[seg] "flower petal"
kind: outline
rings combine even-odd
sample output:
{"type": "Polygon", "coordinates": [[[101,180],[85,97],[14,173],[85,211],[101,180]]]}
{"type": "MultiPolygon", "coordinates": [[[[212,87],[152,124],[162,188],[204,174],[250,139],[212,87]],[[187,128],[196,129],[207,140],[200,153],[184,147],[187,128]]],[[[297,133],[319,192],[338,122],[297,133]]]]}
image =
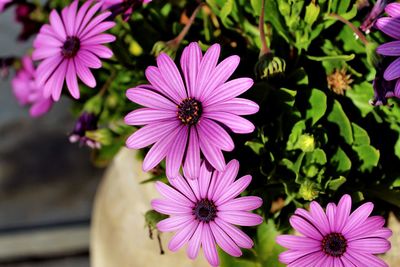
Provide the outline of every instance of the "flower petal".
{"type": "Polygon", "coordinates": [[[78,76],[82,81],[85,84],[89,87],[92,88],[96,87],[96,81],[93,75],[89,69],[89,68],[83,65],[80,60],[76,58],[74,61],[77,74],[78,74],[78,76]]]}
{"type": "Polygon", "coordinates": [[[158,192],[164,197],[168,200],[169,200],[176,203],[191,207],[192,206],[194,206],[194,203],[188,199],[188,198],[178,191],[177,191],[169,186],[159,181],[157,181],[155,185],[158,192]]]}
{"type": "Polygon", "coordinates": [[[205,161],[204,160],[200,168],[200,172],[198,181],[199,183],[200,196],[201,198],[205,198],[207,196],[210,183],[213,172],[212,172],[211,168],[208,167],[205,161]]]}
{"type": "Polygon", "coordinates": [[[191,207],[189,206],[179,205],[178,203],[169,201],[170,200],[159,199],[155,199],[151,201],[151,205],[153,209],[160,213],[168,215],[191,215],[193,211],[191,207]]]}
{"type": "Polygon", "coordinates": [[[352,205],[351,197],[346,194],[341,197],[336,210],[335,221],[335,232],[341,232],[346,224],[350,215],[351,209],[351,203],[352,205]]]}
{"type": "Polygon", "coordinates": [[[393,80],[394,80],[400,77],[400,58],[398,58],[392,62],[386,69],[384,73],[384,79],[388,81],[393,80]]]}
{"type": "Polygon", "coordinates": [[[364,223],[371,213],[373,209],[374,205],[370,202],[369,202],[362,205],[355,210],[350,216],[345,226],[342,231],[342,234],[346,236],[350,231],[359,227],[364,223]]]}
{"type": "Polygon", "coordinates": [[[363,224],[358,227],[347,233],[345,237],[349,240],[354,239],[358,239],[362,238],[366,235],[368,236],[372,234],[374,232],[382,228],[385,223],[385,219],[383,217],[379,216],[373,216],[368,218],[367,218],[363,224]]]}
{"type": "Polygon", "coordinates": [[[166,156],[166,173],[167,177],[171,178],[175,178],[179,173],[180,167],[182,165],[182,161],[186,148],[187,141],[188,137],[188,127],[181,127],[180,131],[176,134],[174,145],[172,146],[171,147],[166,156]]]}
{"type": "Polygon", "coordinates": [[[197,125],[196,130],[197,128],[198,133],[201,138],[207,138],[208,142],[212,143],[212,145],[221,149],[225,151],[232,151],[234,148],[234,143],[232,139],[228,133],[223,128],[213,121],[209,119],[205,118],[203,118],[197,125]]]}
{"type": "Polygon", "coordinates": [[[146,69],[145,74],[147,79],[153,86],[156,90],[170,99],[177,105],[180,104],[183,99],[178,92],[174,88],[170,88],[170,87],[163,77],[160,70],[156,67],[152,66],[150,66],[146,69]]]}
{"type": "Polygon", "coordinates": [[[400,19],[385,17],[383,18],[379,18],[376,23],[375,26],[380,30],[391,37],[392,37],[395,39],[400,39],[400,33],[398,30],[400,27],[400,19]]]}
{"type": "Polygon", "coordinates": [[[286,248],[296,250],[301,250],[314,251],[321,250],[321,242],[317,240],[310,238],[302,236],[286,235],[280,235],[276,237],[276,242],[280,245],[286,248]]]}
{"type": "Polygon", "coordinates": [[[396,17],[400,17],[400,4],[398,3],[391,3],[387,5],[386,4],[385,11],[389,16],[396,18],[396,17]]]}
{"type": "MultiPolygon", "coordinates": [[[[70,93],[71,93],[72,97],[76,99],[79,99],[80,95],[79,87],[78,84],[77,75],[74,62],[73,60],[69,60],[68,63],[67,71],[66,76],[66,83],[70,93]]],[[[57,95],[53,94],[53,98],[57,97],[57,95]]]]}
{"type": "Polygon", "coordinates": [[[235,210],[250,211],[259,208],[262,204],[263,202],[261,198],[256,196],[244,196],[246,197],[242,197],[231,200],[219,206],[218,205],[218,210],[223,211],[235,210]]]}
{"type": "Polygon", "coordinates": [[[176,178],[170,179],[169,180],[170,184],[174,187],[180,192],[192,201],[194,202],[198,201],[197,200],[196,196],[187,182],[182,176],[178,175],[176,178]]]}
{"type": "Polygon", "coordinates": [[[132,111],[125,116],[124,120],[127,125],[143,125],[155,122],[164,121],[175,121],[176,115],[176,113],[172,111],[163,110],[159,110],[150,108],[141,108],[132,111]]]}
{"type": "Polygon", "coordinates": [[[194,259],[196,258],[200,249],[201,241],[201,239],[203,232],[204,223],[202,222],[200,223],[199,223],[197,228],[193,235],[190,239],[188,243],[187,252],[188,257],[193,260],[194,259]]]}
{"type": "Polygon", "coordinates": [[[181,59],[181,66],[185,79],[186,87],[188,92],[188,96],[191,97],[198,98],[198,93],[196,89],[196,81],[199,69],[199,66],[202,58],[202,54],[201,50],[199,46],[196,42],[192,42],[190,45],[185,48],[182,54],[181,59]]]}
{"type": "Polygon", "coordinates": [[[199,140],[200,148],[203,154],[206,159],[215,169],[219,171],[223,171],[225,167],[225,160],[221,150],[211,143],[206,137],[199,135],[199,140]]]}
{"type": "Polygon", "coordinates": [[[204,224],[202,236],[202,240],[201,241],[203,250],[205,257],[211,266],[219,266],[219,260],[218,253],[216,248],[215,241],[213,236],[209,225],[208,224],[204,224]]]}
{"type": "Polygon", "coordinates": [[[231,113],[237,115],[248,115],[257,113],[259,109],[259,105],[254,102],[253,101],[242,98],[233,98],[233,99],[225,101],[212,105],[205,107],[204,110],[205,113],[210,113],[218,111],[221,111],[231,113]]]}
{"type": "Polygon", "coordinates": [[[185,177],[189,179],[196,179],[199,177],[200,165],[200,148],[198,136],[197,132],[195,128],[191,128],[193,129],[190,129],[189,137],[188,146],[185,159],[184,161],[183,170],[185,177]]]}
{"type": "Polygon", "coordinates": [[[236,227],[232,225],[217,217],[214,221],[217,225],[227,233],[239,247],[250,249],[254,244],[251,238],[244,233],[243,231],[236,227]]]}
{"type": "Polygon", "coordinates": [[[239,257],[243,254],[242,253],[240,249],[234,241],[214,222],[212,220],[209,224],[211,230],[216,242],[219,246],[223,250],[230,255],[234,257],[239,257]]]}
{"type": "Polygon", "coordinates": [[[187,98],[187,93],[184,86],[180,73],[174,62],[167,54],[163,53],[161,53],[157,58],[157,65],[159,70],[167,85],[178,94],[180,100],[187,98]]]}
{"type": "Polygon", "coordinates": [[[161,221],[157,223],[157,229],[162,232],[170,232],[179,230],[183,228],[189,224],[190,222],[194,220],[194,219],[193,215],[178,215],[180,216],[176,216],[170,217],[161,221]]]}
{"type": "Polygon", "coordinates": [[[225,125],[231,129],[234,133],[243,134],[245,134],[250,133],[254,131],[255,127],[250,121],[241,117],[230,113],[222,112],[212,112],[210,113],[204,113],[203,116],[207,118],[215,120],[225,125]]]}
{"type": "Polygon", "coordinates": [[[66,40],[66,33],[64,25],[61,18],[58,13],[55,9],[53,9],[50,14],[49,19],[51,25],[54,29],[53,33],[54,32],[61,40],[66,40]]]}
{"type": "Polygon", "coordinates": [[[400,41],[393,41],[381,45],[377,48],[376,52],[382,55],[389,56],[400,56],[400,41]]]}
{"type": "Polygon", "coordinates": [[[322,240],[323,236],[315,226],[311,224],[302,217],[301,217],[297,215],[294,215],[289,218],[290,223],[294,229],[303,235],[307,237],[312,238],[319,241],[322,240]]]}
{"type": "Polygon", "coordinates": [[[226,166],[225,170],[221,173],[219,173],[216,185],[215,186],[214,191],[212,195],[212,199],[218,199],[228,187],[232,185],[236,178],[239,170],[239,162],[236,160],[231,160],[226,166]]]}
{"type": "Polygon", "coordinates": [[[218,206],[223,204],[228,201],[235,198],[236,197],[247,188],[253,178],[249,175],[247,175],[242,177],[236,181],[230,186],[226,190],[224,193],[214,200],[216,205],[218,206]]]}
{"type": "Polygon", "coordinates": [[[193,220],[192,222],[187,225],[182,229],[175,234],[171,239],[168,245],[168,247],[171,251],[175,252],[188,242],[191,237],[196,229],[198,225],[198,221],[193,220]]]}
{"type": "Polygon", "coordinates": [[[366,238],[362,239],[352,240],[347,243],[348,244],[348,248],[361,253],[375,254],[379,254],[387,252],[391,247],[390,242],[384,239],[380,238],[366,238]]]}
{"type": "Polygon", "coordinates": [[[253,226],[261,224],[263,222],[263,218],[260,215],[252,213],[245,211],[218,211],[217,216],[223,220],[227,222],[235,225],[246,226],[253,226]]]}
{"type": "MultiPolygon", "coordinates": [[[[200,97],[202,96],[203,92],[206,88],[208,82],[212,74],[215,70],[215,68],[218,62],[218,60],[220,53],[220,45],[218,44],[214,44],[207,50],[203,58],[202,59],[200,64],[196,82],[196,94],[200,97]]],[[[202,102],[205,99],[199,98],[202,102]]]]}

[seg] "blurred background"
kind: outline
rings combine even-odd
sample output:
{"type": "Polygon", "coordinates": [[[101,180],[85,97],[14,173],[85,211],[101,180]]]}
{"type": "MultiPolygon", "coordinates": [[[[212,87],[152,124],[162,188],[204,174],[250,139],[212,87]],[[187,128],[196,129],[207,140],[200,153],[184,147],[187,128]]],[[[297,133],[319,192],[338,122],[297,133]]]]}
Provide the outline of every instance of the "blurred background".
{"type": "MultiPolygon", "coordinates": [[[[68,136],[74,125],[74,120],[68,110],[68,104],[65,99],[53,107],[52,111],[42,118],[36,119],[29,118],[27,109],[19,107],[12,93],[10,86],[10,76],[7,80],[0,80],[0,266],[15,267],[30,266],[53,267],[73,266],[78,267],[89,266],[89,230],[92,205],[95,192],[103,171],[92,166],[90,162],[89,150],[69,143],[68,136]]],[[[11,56],[21,56],[27,52],[32,41],[23,43],[17,41],[17,36],[20,31],[20,24],[14,23],[14,8],[9,8],[6,12],[0,15],[0,57],[11,56]]]]}

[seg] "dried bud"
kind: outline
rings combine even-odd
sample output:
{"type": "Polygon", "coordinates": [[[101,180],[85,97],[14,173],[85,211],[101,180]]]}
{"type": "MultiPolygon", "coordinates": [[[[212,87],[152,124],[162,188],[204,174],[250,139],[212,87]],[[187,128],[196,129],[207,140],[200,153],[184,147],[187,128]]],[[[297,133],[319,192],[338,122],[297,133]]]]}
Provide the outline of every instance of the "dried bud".
{"type": "Polygon", "coordinates": [[[255,72],[257,79],[265,80],[281,75],[283,75],[286,69],[286,63],[284,59],[275,56],[271,53],[267,53],[260,57],[259,61],[256,64],[255,68],[255,72]]]}
{"type": "Polygon", "coordinates": [[[351,79],[351,75],[346,73],[346,69],[343,68],[340,70],[337,69],[327,77],[327,81],[329,89],[330,89],[335,93],[339,95],[344,95],[344,91],[347,90],[351,89],[350,85],[353,81],[353,79],[351,79]]]}

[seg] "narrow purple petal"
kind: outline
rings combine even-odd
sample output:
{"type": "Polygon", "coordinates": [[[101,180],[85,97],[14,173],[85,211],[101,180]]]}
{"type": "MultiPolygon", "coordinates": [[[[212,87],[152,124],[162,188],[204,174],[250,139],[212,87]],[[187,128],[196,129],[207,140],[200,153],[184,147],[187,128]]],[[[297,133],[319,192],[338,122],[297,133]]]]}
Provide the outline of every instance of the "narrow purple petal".
{"type": "Polygon", "coordinates": [[[145,74],[148,81],[153,85],[156,90],[165,95],[170,99],[173,100],[176,105],[180,104],[180,103],[183,99],[179,94],[174,88],[170,88],[169,86],[164,79],[160,71],[157,67],[151,66],[146,69],[145,74]]]}
{"type": "Polygon", "coordinates": [[[157,58],[157,65],[161,74],[169,88],[176,91],[181,100],[187,98],[187,93],[184,86],[180,73],[174,62],[167,54],[163,53],[161,53],[157,58]]]}
{"type": "Polygon", "coordinates": [[[216,219],[215,217],[215,223],[228,234],[239,247],[250,249],[254,244],[251,238],[246,235],[243,231],[236,227],[232,225],[217,217],[216,219]]]}
{"type": "Polygon", "coordinates": [[[387,68],[384,73],[384,79],[388,81],[396,79],[400,77],[400,58],[398,58],[392,62],[387,68]]]}
{"type": "MultiPolygon", "coordinates": [[[[312,249],[311,251],[305,250],[298,251],[296,250],[289,250],[279,254],[279,261],[285,264],[289,264],[297,260],[298,259],[310,254],[314,252],[312,249]]],[[[328,267],[328,265],[321,265],[321,267],[324,266],[324,267],[328,267]]]]}
{"type": "Polygon", "coordinates": [[[200,159],[200,147],[197,133],[196,128],[191,128],[193,129],[190,129],[188,145],[187,152],[184,162],[183,171],[186,178],[191,179],[196,179],[199,177],[200,165],[201,164],[200,159]]]}
{"type": "MultiPolygon", "coordinates": [[[[76,99],[79,99],[80,95],[76,72],[74,61],[71,59],[70,61],[69,59],[68,66],[66,76],[66,83],[70,93],[71,93],[72,97],[76,99]]],[[[53,92],[53,98],[55,98],[57,96],[54,90],[53,92]]]]}
{"type": "Polygon", "coordinates": [[[201,239],[203,232],[204,223],[202,222],[200,223],[199,223],[197,228],[193,235],[190,239],[188,243],[187,252],[188,257],[193,260],[193,259],[197,258],[198,253],[200,249],[201,241],[201,239]]]}
{"type": "Polygon", "coordinates": [[[382,228],[385,223],[385,219],[383,217],[379,216],[374,216],[367,218],[363,224],[349,232],[344,236],[349,240],[362,238],[366,235],[369,235],[374,232],[382,228]]]}
{"type": "Polygon", "coordinates": [[[33,51],[32,56],[35,60],[41,60],[50,57],[52,57],[61,53],[61,49],[58,47],[45,47],[41,46],[43,47],[37,48],[33,51]]]}
{"type": "Polygon", "coordinates": [[[396,17],[400,17],[400,4],[398,3],[392,3],[388,4],[385,8],[385,12],[390,16],[396,18],[396,17]]]}
{"type": "Polygon", "coordinates": [[[353,250],[358,252],[359,253],[379,254],[387,252],[391,247],[390,242],[384,239],[380,238],[366,238],[362,239],[354,240],[347,242],[349,250],[353,250]]]}
{"type": "Polygon", "coordinates": [[[51,108],[53,104],[53,101],[50,99],[44,99],[42,100],[37,102],[32,105],[29,111],[30,116],[33,117],[38,117],[43,115],[48,112],[51,108]]]}
{"type": "Polygon", "coordinates": [[[350,215],[351,209],[351,203],[352,205],[351,197],[346,194],[341,197],[341,198],[338,204],[335,217],[335,232],[341,232],[346,224],[350,215]]]}
{"type": "Polygon", "coordinates": [[[163,183],[158,181],[155,185],[158,192],[168,200],[169,200],[176,203],[191,207],[195,204],[185,196],[178,191],[163,183]]]}
{"type": "Polygon", "coordinates": [[[86,40],[90,38],[115,26],[115,23],[111,22],[103,22],[105,19],[111,15],[111,12],[104,12],[99,15],[93,18],[92,19],[86,27],[81,31],[80,36],[80,37],[82,41],[86,40]]]}
{"type": "MultiPolygon", "coordinates": [[[[317,261],[324,258],[324,254],[320,252],[314,252],[299,258],[293,262],[288,265],[287,267],[303,267],[308,266],[306,267],[317,266],[321,266],[323,265],[314,265],[316,261],[317,261]]],[[[338,264],[334,265],[334,267],[342,267],[342,265],[338,264]]],[[[329,267],[330,266],[325,266],[324,264],[325,267],[329,267]]]]}
{"type": "Polygon", "coordinates": [[[49,17],[50,23],[53,28],[54,26],[54,31],[53,31],[61,40],[65,40],[66,38],[66,34],[64,25],[59,15],[56,10],[52,10],[49,17]]]}
{"type": "Polygon", "coordinates": [[[395,39],[400,39],[400,33],[398,29],[399,29],[400,25],[400,19],[386,17],[378,19],[375,25],[377,28],[386,34],[395,39]]]}
{"type": "Polygon", "coordinates": [[[210,265],[214,267],[219,266],[219,259],[218,254],[215,243],[215,240],[213,236],[209,225],[208,224],[204,224],[202,236],[202,241],[201,241],[204,254],[205,258],[206,258],[210,265]]]}
{"type": "Polygon", "coordinates": [[[230,113],[222,112],[213,112],[209,113],[204,113],[203,116],[207,118],[212,119],[221,123],[225,125],[231,129],[234,133],[243,134],[245,134],[250,133],[254,131],[255,127],[250,121],[241,117],[230,113]]]}
{"type": "Polygon", "coordinates": [[[174,145],[172,146],[171,147],[166,156],[166,173],[167,177],[171,178],[175,178],[179,173],[180,167],[181,166],[186,147],[188,136],[188,127],[181,127],[180,131],[176,134],[175,139],[174,145]]]}
{"type": "MultiPolygon", "coordinates": [[[[217,64],[220,53],[220,45],[218,44],[214,44],[207,50],[203,58],[202,59],[200,64],[196,82],[196,88],[198,96],[202,96],[203,92],[206,88],[206,86],[211,76],[214,71],[217,64]]],[[[204,99],[199,98],[199,100],[203,101],[204,99]]]]}
{"type": "Polygon", "coordinates": [[[175,120],[176,113],[172,111],[163,110],[159,110],[150,108],[141,108],[133,111],[126,115],[124,120],[127,125],[143,125],[155,122],[171,120],[175,120]]]}
{"type": "Polygon", "coordinates": [[[223,204],[218,207],[218,210],[223,211],[235,210],[250,211],[258,208],[262,205],[263,201],[260,197],[252,196],[244,196],[246,197],[242,197],[231,200],[223,204]]]}
{"type": "Polygon", "coordinates": [[[252,79],[248,78],[239,78],[227,82],[223,84],[214,90],[207,99],[203,100],[203,106],[205,107],[210,106],[214,104],[220,103],[225,101],[230,100],[243,93],[250,89],[254,83],[252,79]]]}
{"type": "Polygon", "coordinates": [[[89,46],[85,46],[84,48],[82,48],[83,51],[87,51],[92,53],[96,55],[101,58],[110,58],[113,56],[113,52],[107,47],[103,45],[93,45],[89,46]]]}
{"type": "Polygon", "coordinates": [[[211,105],[204,108],[204,112],[206,113],[210,113],[218,111],[222,111],[230,113],[237,115],[248,115],[257,113],[259,109],[259,105],[254,102],[253,101],[242,98],[233,98],[233,99],[221,102],[217,104],[211,105]]]}
{"type": "Polygon", "coordinates": [[[87,39],[81,41],[81,44],[82,48],[89,46],[103,44],[113,42],[117,39],[116,38],[114,35],[103,33],[104,34],[99,34],[91,37],[87,39]]]}
{"type": "Polygon", "coordinates": [[[192,42],[190,45],[185,48],[182,54],[181,59],[181,66],[185,79],[186,87],[188,92],[188,96],[191,97],[198,98],[198,92],[196,89],[196,81],[200,64],[202,58],[202,54],[201,50],[199,46],[196,42],[192,42]]]}
{"type": "Polygon", "coordinates": [[[88,67],[84,66],[78,58],[75,58],[74,63],[75,61],[75,66],[78,77],[82,80],[82,82],[88,86],[88,87],[92,88],[96,87],[96,81],[93,75],[88,67]]]}
{"type": "Polygon", "coordinates": [[[314,222],[315,224],[324,235],[328,234],[330,231],[328,219],[324,211],[320,205],[317,202],[313,201],[310,205],[310,211],[312,218],[313,216],[314,222]]]}
{"type": "Polygon", "coordinates": [[[192,208],[189,206],[180,205],[175,202],[171,203],[172,202],[167,200],[161,199],[155,199],[151,201],[151,205],[153,209],[160,213],[168,215],[191,215],[192,213],[192,208]]]}
{"type": "Polygon", "coordinates": [[[326,214],[329,222],[329,227],[331,232],[335,232],[335,222],[336,210],[337,208],[335,204],[333,203],[328,203],[326,210],[326,214]]]}
{"type": "Polygon", "coordinates": [[[182,176],[178,175],[178,177],[171,179],[169,179],[169,181],[174,188],[175,188],[184,195],[191,200],[191,201],[196,202],[197,200],[196,196],[187,182],[182,176]]]}
{"type": "Polygon", "coordinates": [[[200,176],[201,178],[202,179],[198,179],[199,185],[200,196],[201,198],[205,198],[207,196],[208,190],[210,183],[212,175],[212,170],[209,168],[208,167],[205,161],[204,160],[200,168],[199,178],[200,176]]]}
{"type": "Polygon", "coordinates": [[[350,216],[347,223],[343,229],[342,234],[346,236],[350,231],[359,227],[364,223],[371,213],[373,209],[374,205],[369,202],[362,205],[355,210],[350,216]]]}
{"type": "Polygon", "coordinates": [[[177,128],[168,136],[163,139],[160,140],[156,143],[155,143],[147,154],[143,162],[142,169],[147,172],[148,171],[155,167],[166,155],[171,148],[175,140],[175,137],[180,128],[177,128]]]}
{"type": "Polygon", "coordinates": [[[143,106],[152,108],[157,109],[163,109],[170,110],[176,112],[177,109],[173,102],[172,102],[158,93],[154,91],[152,86],[148,85],[141,85],[134,88],[128,89],[126,93],[127,98],[132,101],[143,106]]]}
{"type": "MultiPolygon", "coordinates": [[[[85,12],[84,16],[82,19],[81,23],[78,25],[76,24],[75,30],[76,34],[76,36],[80,36],[82,31],[86,28],[87,24],[93,19],[93,17],[96,13],[101,7],[101,3],[97,3],[91,7],[87,12],[85,12]]],[[[78,13],[77,18],[80,14],[80,12],[78,10],[78,13]]],[[[93,2],[91,1],[86,1],[91,3],[93,2]]]]}
{"type": "Polygon", "coordinates": [[[163,220],[158,223],[157,224],[157,229],[162,232],[167,232],[176,231],[183,228],[184,227],[194,220],[194,219],[193,215],[181,215],[177,216],[173,216],[163,220]]]}
{"type": "Polygon", "coordinates": [[[168,245],[168,247],[171,251],[175,252],[188,242],[191,237],[196,229],[198,225],[198,222],[194,220],[179,231],[172,237],[168,245]]]}
{"type": "Polygon", "coordinates": [[[286,248],[296,250],[301,250],[314,251],[321,250],[321,242],[317,240],[310,238],[302,236],[286,235],[280,235],[276,237],[276,242],[280,245],[286,248]]]}
{"type": "Polygon", "coordinates": [[[226,166],[224,172],[220,173],[216,182],[216,186],[214,189],[213,196],[212,194],[212,199],[218,199],[223,193],[223,192],[227,190],[225,189],[231,186],[235,180],[238,174],[239,168],[239,162],[236,160],[231,160],[226,166]]]}
{"type": "Polygon", "coordinates": [[[242,177],[236,181],[228,188],[226,190],[222,195],[218,196],[218,198],[214,199],[215,203],[217,206],[221,205],[230,200],[236,197],[247,188],[253,178],[249,175],[247,175],[242,177]]]}
{"type": "Polygon", "coordinates": [[[351,254],[351,260],[357,267],[359,266],[372,267],[389,267],[385,262],[376,256],[369,254],[365,253],[361,253],[350,251],[347,253],[347,257],[348,259],[351,254]]]}
{"type": "Polygon", "coordinates": [[[149,124],[139,129],[127,139],[126,144],[128,148],[135,149],[140,149],[150,145],[158,141],[163,137],[168,135],[181,124],[175,120],[170,121],[158,122],[157,123],[149,124]]]}
{"type": "Polygon", "coordinates": [[[216,242],[219,246],[223,250],[230,255],[234,257],[239,257],[243,254],[242,253],[240,249],[234,241],[213,221],[209,223],[209,225],[216,242]]]}
{"type": "Polygon", "coordinates": [[[214,146],[219,148],[225,151],[232,151],[234,148],[234,143],[232,139],[228,133],[219,125],[213,121],[206,118],[203,118],[197,125],[196,129],[197,129],[198,133],[201,138],[207,138],[209,143],[210,141],[214,146]]]}
{"type": "Polygon", "coordinates": [[[63,86],[67,69],[68,62],[67,61],[63,61],[58,67],[50,78],[45,85],[43,93],[46,98],[51,96],[52,94],[52,98],[54,101],[58,101],[60,99],[61,93],[63,86]]]}
{"type": "Polygon", "coordinates": [[[220,149],[218,148],[207,139],[202,136],[199,135],[199,142],[201,150],[203,154],[207,160],[215,169],[219,171],[223,171],[225,167],[225,160],[223,155],[220,149]]]}
{"type": "Polygon", "coordinates": [[[290,217],[290,223],[294,229],[303,235],[307,237],[312,238],[316,240],[322,240],[323,236],[322,235],[314,225],[312,225],[307,221],[301,217],[296,215],[294,215],[290,217]]]}
{"type": "Polygon", "coordinates": [[[213,91],[227,81],[228,79],[233,73],[236,69],[239,64],[241,58],[235,55],[227,58],[220,63],[211,74],[206,85],[202,91],[202,95],[200,97],[201,100],[205,100],[209,98],[207,97],[212,94],[213,91]]]}
{"type": "Polygon", "coordinates": [[[393,41],[381,45],[377,48],[376,52],[382,55],[389,56],[400,56],[400,41],[393,41]]]}
{"type": "Polygon", "coordinates": [[[77,13],[75,20],[74,30],[73,35],[77,35],[77,32],[82,23],[82,21],[86,14],[90,6],[93,2],[94,1],[86,1],[80,8],[77,13]]]}
{"type": "Polygon", "coordinates": [[[77,60],[78,60],[84,65],[90,68],[94,68],[97,69],[101,67],[102,65],[102,64],[99,58],[92,53],[88,51],[82,50],[80,50],[76,56],[77,60]]]}
{"type": "Polygon", "coordinates": [[[260,215],[244,211],[219,211],[217,215],[218,217],[227,222],[235,225],[246,226],[255,226],[260,224],[263,222],[263,218],[260,215]]]}

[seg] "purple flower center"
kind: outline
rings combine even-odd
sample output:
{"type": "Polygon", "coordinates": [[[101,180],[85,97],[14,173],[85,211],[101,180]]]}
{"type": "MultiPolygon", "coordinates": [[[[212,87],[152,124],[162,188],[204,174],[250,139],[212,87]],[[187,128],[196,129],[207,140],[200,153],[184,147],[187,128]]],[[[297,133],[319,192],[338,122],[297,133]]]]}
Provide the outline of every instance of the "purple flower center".
{"type": "Polygon", "coordinates": [[[79,50],[80,48],[80,41],[77,37],[71,36],[73,37],[67,37],[67,38],[62,48],[62,52],[63,56],[67,58],[71,58],[75,56],[79,50]]]}
{"type": "Polygon", "coordinates": [[[217,209],[213,201],[206,199],[201,199],[196,205],[193,209],[193,214],[195,215],[196,219],[202,222],[206,222],[207,223],[214,220],[216,216],[217,210],[217,209]]]}
{"type": "Polygon", "coordinates": [[[339,257],[343,255],[346,251],[347,247],[347,241],[343,235],[339,233],[330,233],[323,238],[322,243],[322,249],[327,255],[335,257],[339,257]]]}
{"type": "Polygon", "coordinates": [[[178,106],[178,112],[177,112],[179,120],[181,120],[184,125],[196,125],[199,120],[201,116],[202,112],[202,107],[201,102],[198,101],[194,98],[185,98],[178,106]]]}

